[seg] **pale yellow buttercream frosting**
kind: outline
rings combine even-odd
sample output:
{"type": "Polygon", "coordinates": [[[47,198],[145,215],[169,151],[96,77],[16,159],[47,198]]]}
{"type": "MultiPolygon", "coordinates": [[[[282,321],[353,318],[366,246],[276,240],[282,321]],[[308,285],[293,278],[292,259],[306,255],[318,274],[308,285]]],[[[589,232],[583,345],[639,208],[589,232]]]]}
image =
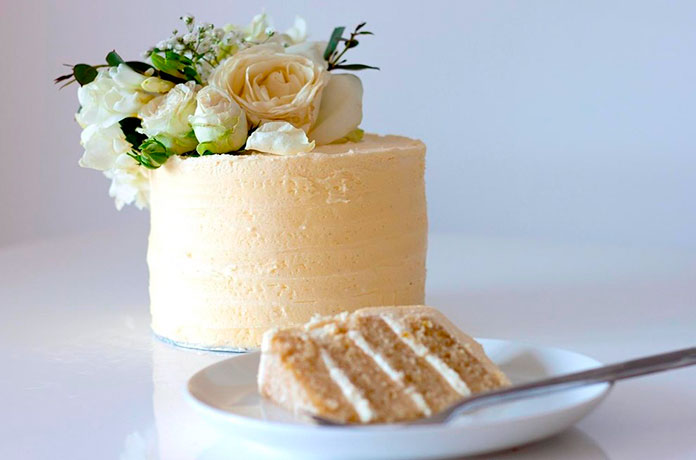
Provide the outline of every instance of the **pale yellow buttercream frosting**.
{"type": "Polygon", "coordinates": [[[424,182],[425,144],[405,137],[366,135],[362,142],[320,146],[310,153],[287,156],[258,155],[214,155],[192,158],[173,157],[151,175],[151,228],[148,256],[153,331],[166,338],[191,345],[247,349],[259,347],[265,329],[304,323],[315,314],[326,315],[368,306],[422,304],[424,297],[427,221],[424,182]]]}

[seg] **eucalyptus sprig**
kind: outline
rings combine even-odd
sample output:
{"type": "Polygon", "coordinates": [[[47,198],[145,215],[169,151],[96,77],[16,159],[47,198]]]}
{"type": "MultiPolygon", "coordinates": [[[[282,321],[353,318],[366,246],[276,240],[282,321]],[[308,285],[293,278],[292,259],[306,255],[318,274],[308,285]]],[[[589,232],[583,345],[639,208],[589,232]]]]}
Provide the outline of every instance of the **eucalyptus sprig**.
{"type": "Polygon", "coordinates": [[[66,82],[59,88],[62,88],[76,82],[83,86],[91,82],[97,77],[99,68],[110,67],[116,67],[121,64],[126,64],[135,71],[142,74],[150,76],[154,75],[177,83],[185,80],[181,79],[175,79],[173,76],[163,75],[149,64],[138,61],[125,61],[114,49],[105,56],[106,64],[93,65],[82,63],[76,64],[72,66],[66,65],[71,68],[71,73],[59,76],[53,80],[55,84],[66,82]]]}
{"type": "Polygon", "coordinates": [[[357,37],[363,35],[375,35],[371,32],[363,29],[367,22],[362,22],[356,26],[354,30],[350,34],[349,38],[343,38],[343,34],[345,30],[345,26],[335,27],[323,55],[324,59],[328,62],[328,70],[340,69],[356,71],[360,70],[369,69],[381,70],[377,67],[363,64],[346,64],[347,60],[342,58],[349,49],[356,48],[359,44],[357,37]],[[342,42],[342,50],[338,51],[338,45],[342,42]]]}

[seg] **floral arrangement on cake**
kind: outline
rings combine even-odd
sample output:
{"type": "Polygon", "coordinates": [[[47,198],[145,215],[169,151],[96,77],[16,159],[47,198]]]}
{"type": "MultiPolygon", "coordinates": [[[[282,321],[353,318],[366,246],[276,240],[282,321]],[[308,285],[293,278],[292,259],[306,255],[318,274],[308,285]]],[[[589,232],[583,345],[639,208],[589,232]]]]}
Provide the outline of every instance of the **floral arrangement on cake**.
{"type": "Polygon", "coordinates": [[[147,207],[149,186],[148,171],[161,167],[172,155],[195,156],[218,154],[245,154],[257,152],[279,155],[289,155],[312,151],[316,145],[361,140],[363,132],[359,128],[362,118],[362,83],[356,75],[334,71],[353,71],[378,68],[368,65],[347,63],[344,54],[359,44],[361,36],[373,34],[361,23],[345,37],[345,27],[335,27],[328,41],[307,41],[306,22],[298,16],[292,28],[281,34],[275,30],[269,17],[264,12],[254,17],[248,27],[229,25],[220,28],[208,23],[197,22],[189,15],[182,17],[184,28],[145,52],[146,62],[125,60],[115,51],[108,52],[105,65],[73,64],[70,73],[56,78],[55,82],[67,85],[77,81],[80,108],[75,117],[82,128],[81,143],[85,151],[79,162],[81,166],[102,171],[112,182],[109,192],[119,210],[126,204],[134,204],[139,208],[147,207]]]}

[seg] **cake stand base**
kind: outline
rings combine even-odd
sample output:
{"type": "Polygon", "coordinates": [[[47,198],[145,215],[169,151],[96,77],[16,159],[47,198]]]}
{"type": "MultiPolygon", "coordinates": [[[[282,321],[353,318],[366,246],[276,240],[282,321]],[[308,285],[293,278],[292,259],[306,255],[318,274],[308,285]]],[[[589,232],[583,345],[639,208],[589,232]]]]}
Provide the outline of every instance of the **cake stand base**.
{"type": "Polygon", "coordinates": [[[153,332],[153,336],[162,342],[183,348],[216,352],[233,353],[244,353],[257,350],[253,348],[236,347],[226,346],[208,346],[199,344],[177,341],[164,337],[153,332]]]}

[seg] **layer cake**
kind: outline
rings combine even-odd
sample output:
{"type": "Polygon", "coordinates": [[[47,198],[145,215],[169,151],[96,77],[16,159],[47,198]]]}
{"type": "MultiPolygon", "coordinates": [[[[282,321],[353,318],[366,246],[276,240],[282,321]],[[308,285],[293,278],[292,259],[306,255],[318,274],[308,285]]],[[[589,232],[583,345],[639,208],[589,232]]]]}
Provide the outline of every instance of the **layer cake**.
{"type": "Polygon", "coordinates": [[[262,154],[241,155],[175,156],[160,168],[150,172],[151,225],[148,254],[153,332],[179,344],[195,347],[243,350],[259,347],[265,329],[303,324],[315,314],[328,315],[367,306],[422,304],[424,299],[427,222],[424,180],[424,143],[400,136],[367,135],[362,141],[320,146],[310,153],[283,156],[262,154]]]}

